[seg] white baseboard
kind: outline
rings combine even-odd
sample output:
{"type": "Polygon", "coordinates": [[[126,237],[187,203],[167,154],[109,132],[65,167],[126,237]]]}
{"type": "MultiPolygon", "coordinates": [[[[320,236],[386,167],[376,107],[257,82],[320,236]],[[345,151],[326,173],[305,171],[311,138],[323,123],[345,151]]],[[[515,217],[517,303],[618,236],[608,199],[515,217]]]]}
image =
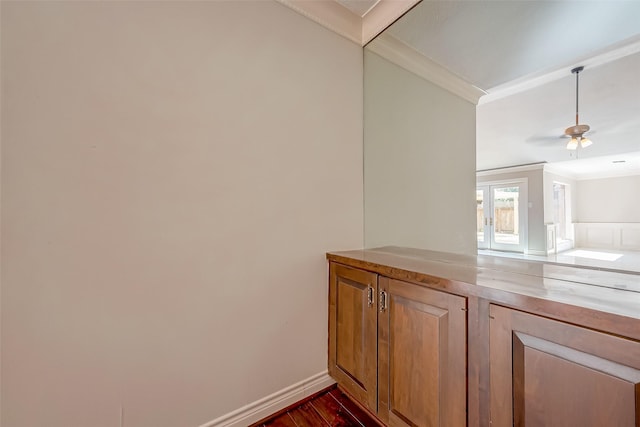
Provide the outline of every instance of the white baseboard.
{"type": "Polygon", "coordinates": [[[555,252],[559,253],[563,251],[566,251],[574,248],[574,245],[572,240],[565,239],[567,240],[561,240],[561,241],[557,243],[557,251],[555,252]]]}
{"type": "Polygon", "coordinates": [[[329,376],[327,371],[323,371],[295,384],[280,390],[272,394],[204,424],[199,427],[245,427],[293,404],[335,383],[335,381],[329,376]]]}
{"type": "Polygon", "coordinates": [[[528,250],[524,253],[527,255],[546,256],[547,256],[547,251],[535,250],[528,250]]]}

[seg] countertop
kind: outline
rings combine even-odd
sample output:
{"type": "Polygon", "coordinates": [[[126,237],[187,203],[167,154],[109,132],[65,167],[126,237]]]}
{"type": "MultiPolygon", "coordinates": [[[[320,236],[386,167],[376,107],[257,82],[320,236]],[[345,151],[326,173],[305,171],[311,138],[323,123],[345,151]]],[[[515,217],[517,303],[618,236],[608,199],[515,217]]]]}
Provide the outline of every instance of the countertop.
{"type": "Polygon", "coordinates": [[[327,260],[373,272],[389,277],[469,297],[482,298],[494,303],[543,315],[548,317],[605,330],[640,340],[640,274],[617,272],[552,264],[543,262],[494,257],[484,255],[470,256],[425,250],[390,246],[380,248],[327,253],[327,260]]]}

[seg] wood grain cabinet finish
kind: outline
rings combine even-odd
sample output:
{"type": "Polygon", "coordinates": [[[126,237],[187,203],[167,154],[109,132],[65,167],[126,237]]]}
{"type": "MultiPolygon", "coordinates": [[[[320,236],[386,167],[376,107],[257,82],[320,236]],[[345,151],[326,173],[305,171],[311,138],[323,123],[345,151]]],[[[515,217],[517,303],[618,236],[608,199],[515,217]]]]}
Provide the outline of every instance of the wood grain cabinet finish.
{"type": "Polygon", "coordinates": [[[329,311],[329,372],[342,388],[389,426],[442,427],[466,425],[466,299],[461,297],[340,265],[330,263],[329,311]]]}
{"type": "Polygon", "coordinates": [[[464,426],[466,422],[466,299],[461,297],[392,279],[380,276],[379,281],[381,304],[378,320],[378,417],[389,426],[464,426]]]}
{"type": "Polygon", "coordinates": [[[605,426],[628,427],[640,427],[640,342],[615,336],[503,307],[492,305],[490,309],[490,402],[492,427],[520,426],[535,427],[539,426],[596,427],[605,426]]]}
{"type": "Polygon", "coordinates": [[[326,254],[331,266],[329,371],[341,387],[388,426],[489,427],[609,427],[640,427],[640,275],[481,256],[474,257],[401,247],[385,247],[326,254]]]}
{"type": "Polygon", "coordinates": [[[378,278],[376,274],[331,263],[330,268],[329,305],[329,374],[350,394],[375,414],[377,408],[377,311],[376,298],[378,290],[378,278]]]}

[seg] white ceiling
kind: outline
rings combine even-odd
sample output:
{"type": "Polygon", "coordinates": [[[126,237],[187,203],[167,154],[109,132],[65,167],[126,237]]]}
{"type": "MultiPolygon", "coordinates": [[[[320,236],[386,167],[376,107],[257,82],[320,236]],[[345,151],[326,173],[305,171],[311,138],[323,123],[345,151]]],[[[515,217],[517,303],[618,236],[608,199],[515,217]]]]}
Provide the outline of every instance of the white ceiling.
{"type": "Polygon", "coordinates": [[[424,0],[389,29],[392,35],[464,79],[486,91],[497,86],[524,76],[556,69],[595,55],[621,42],[640,39],[640,0],[594,1],[503,1],[498,0],[456,1],[440,1],[424,0]]]}
{"type": "Polygon", "coordinates": [[[631,175],[640,175],[640,151],[637,152],[625,153],[621,155],[615,155],[581,159],[559,162],[552,164],[552,171],[577,179],[592,179],[631,175]]]}
{"type": "Polygon", "coordinates": [[[587,134],[594,142],[592,146],[574,151],[565,149],[567,139],[563,136],[564,128],[575,124],[575,76],[569,73],[563,78],[538,87],[477,106],[477,166],[478,170],[544,161],[555,162],[581,158],[591,158],[640,151],[640,52],[600,66],[584,70],[580,75],[580,122],[591,126],[591,131],[587,134]]]}
{"type": "MultiPolygon", "coordinates": [[[[470,83],[488,92],[489,102],[480,101],[477,111],[477,169],[482,170],[545,161],[552,163],[580,159],[590,159],[586,167],[605,170],[614,166],[607,157],[596,166],[600,157],[640,151],[640,52],[640,0],[590,1],[502,1],[498,0],[450,1],[424,0],[387,30],[391,35],[470,83]],[[575,124],[575,76],[568,71],[576,65],[587,65],[580,75],[580,122],[591,125],[593,146],[573,152],[565,149],[566,141],[562,136],[565,127],[575,124]],[[499,99],[495,94],[507,92],[524,83],[538,82],[525,90],[499,99]],[[610,63],[613,50],[619,53],[610,63]]],[[[587,172],[578,170],[570,173],[579,175],[587,172]]]]}
{"type": "Polygon", "coordinates": [[[355,14],[361,17],[364,17],[368,11],[372,9],[380,0],[334,0],[355,14]]]}

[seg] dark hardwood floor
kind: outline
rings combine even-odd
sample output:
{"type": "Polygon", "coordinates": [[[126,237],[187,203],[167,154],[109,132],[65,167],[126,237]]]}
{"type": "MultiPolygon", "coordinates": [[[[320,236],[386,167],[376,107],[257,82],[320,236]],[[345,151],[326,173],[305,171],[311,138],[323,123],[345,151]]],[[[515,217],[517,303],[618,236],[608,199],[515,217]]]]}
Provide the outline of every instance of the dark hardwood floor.
{"type": "Polygon", "coordinates": [[[380,425],[367,413],[359,407],[335,386],[334,386],[329,389],[323,391],[310,398],[255,424],[249,427],[324,427],[328,426],[335,427],[372,427],[380,425]]]}

